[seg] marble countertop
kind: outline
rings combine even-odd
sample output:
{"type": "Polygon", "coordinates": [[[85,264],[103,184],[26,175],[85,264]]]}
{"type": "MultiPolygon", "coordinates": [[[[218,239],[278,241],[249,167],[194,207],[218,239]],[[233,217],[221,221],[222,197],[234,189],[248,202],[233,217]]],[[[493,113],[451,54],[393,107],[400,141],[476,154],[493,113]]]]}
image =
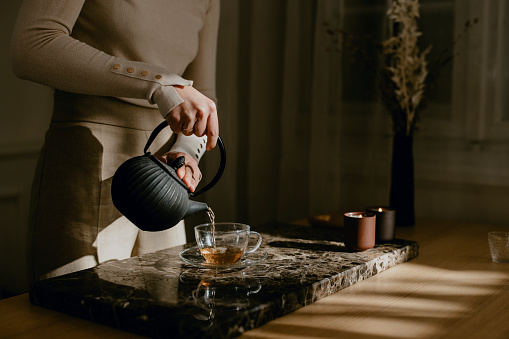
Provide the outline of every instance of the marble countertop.
{"type": "Polygon", "coordinates": [[[373,248],[363,252],[353,252],[344,247],[341,229],[331,229],[271,223],[252,228],[263,235],[263,243],[258,251],[267,252],[268,257],[258,264],[234,271],[217,271],[195,267],[185,263],[179,258],[179,252],[194,245],[180,246],[124,260],[107,262],[90,269],[43,281],[36,284],[30,292],[31,301],[36,304],[131,332],[155,338],[177,337],[194,338],[230,338],[257,327],[401,263],[417,257],[419,248],[418,243],[399,239],[383,244],[378,244],[373,248]]]}

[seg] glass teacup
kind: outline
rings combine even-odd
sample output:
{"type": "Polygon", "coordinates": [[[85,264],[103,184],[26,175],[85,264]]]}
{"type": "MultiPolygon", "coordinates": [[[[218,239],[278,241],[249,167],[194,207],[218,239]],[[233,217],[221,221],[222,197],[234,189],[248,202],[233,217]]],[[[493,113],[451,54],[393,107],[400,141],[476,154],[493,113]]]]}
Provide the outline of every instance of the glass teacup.
{"type": "Polygon", "coordinates": [[[222,265],[235,263],[245,254],[252,253],[258,249],[262,241],[261,235],[257,232],[250,230],[250,226],[245,224],[229,222],[222,222],[218,223],[210,223],[198,225],[194,228],[196,241],[202,255],[209,264],[218,264],[222,265]],[[248,249],[249,240],[252,235],[257,236],[257,243],[252,247],[248,249]]]}

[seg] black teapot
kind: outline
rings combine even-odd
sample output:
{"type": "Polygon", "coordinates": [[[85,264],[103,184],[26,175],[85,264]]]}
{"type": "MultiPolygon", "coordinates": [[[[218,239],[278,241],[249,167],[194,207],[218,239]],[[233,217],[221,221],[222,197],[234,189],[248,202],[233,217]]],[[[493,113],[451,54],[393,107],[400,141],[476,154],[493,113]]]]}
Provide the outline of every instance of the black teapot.
{"type": "Polygon", "coordinates": [[[159,231],[168,229],[176,225],[183,219],[198,212],[207,211],[208,207],[206,203],[189,200],[189,198],[198,196],[213,187],[221,177],[225,167],[226,159],[226,152],[222,140],[219,136],[217,143],[221,156],[220,166],[214,178],[205,186],[197,192],[190,192],[187,186],[176,174],[176,170],[184,164],[184,158],[180,157],[169,165],[161,161],[147,150],[161,130],[169,125],[164,121],[156,127],[150,136],[144,149],[144,155],[138,156],[125,161],[116,171],[112,180],[111,192],[113,203],[120,212],[140,229],[146,231],[159,231]]]}

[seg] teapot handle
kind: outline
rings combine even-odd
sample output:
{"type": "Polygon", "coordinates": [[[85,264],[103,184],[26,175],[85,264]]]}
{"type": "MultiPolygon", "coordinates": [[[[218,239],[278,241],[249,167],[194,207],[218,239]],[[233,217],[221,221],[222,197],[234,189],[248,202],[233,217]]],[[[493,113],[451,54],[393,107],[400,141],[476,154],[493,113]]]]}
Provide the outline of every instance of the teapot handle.
{"type": "MultiPolygon", "coordinates": [[[[197,192],[190,193],[190,195],[194,197],[199,195],[207,191],[215,185],[219,180],[223,174],[226,163],[226,152],[224,144],[221,138],[218,136],[217,142],[220,152],[221,160],[219,168],[214,177],[210,182],[197,192]]],[[[148,153],[148,149],[156,137],[164,128],[168,126],[167,120],[165,120],[157,126],[153,131],[150,136],[144,148],[144,154],[148,153]]]]}

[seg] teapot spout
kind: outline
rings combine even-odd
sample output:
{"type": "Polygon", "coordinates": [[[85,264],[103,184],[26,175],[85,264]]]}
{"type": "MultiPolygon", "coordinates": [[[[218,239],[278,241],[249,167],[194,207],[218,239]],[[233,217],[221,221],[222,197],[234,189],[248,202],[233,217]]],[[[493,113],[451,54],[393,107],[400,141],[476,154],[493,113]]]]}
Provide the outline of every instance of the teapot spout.
{"type": "Polygon", "coordinates": [[[206,203],[194,201],[190,201],[190,203],[189,207],[184,216],[184,218],[187,218],[189,216],[196,214],[196,213],[208,211],[209,209],[208,205],[206,203]]]}

